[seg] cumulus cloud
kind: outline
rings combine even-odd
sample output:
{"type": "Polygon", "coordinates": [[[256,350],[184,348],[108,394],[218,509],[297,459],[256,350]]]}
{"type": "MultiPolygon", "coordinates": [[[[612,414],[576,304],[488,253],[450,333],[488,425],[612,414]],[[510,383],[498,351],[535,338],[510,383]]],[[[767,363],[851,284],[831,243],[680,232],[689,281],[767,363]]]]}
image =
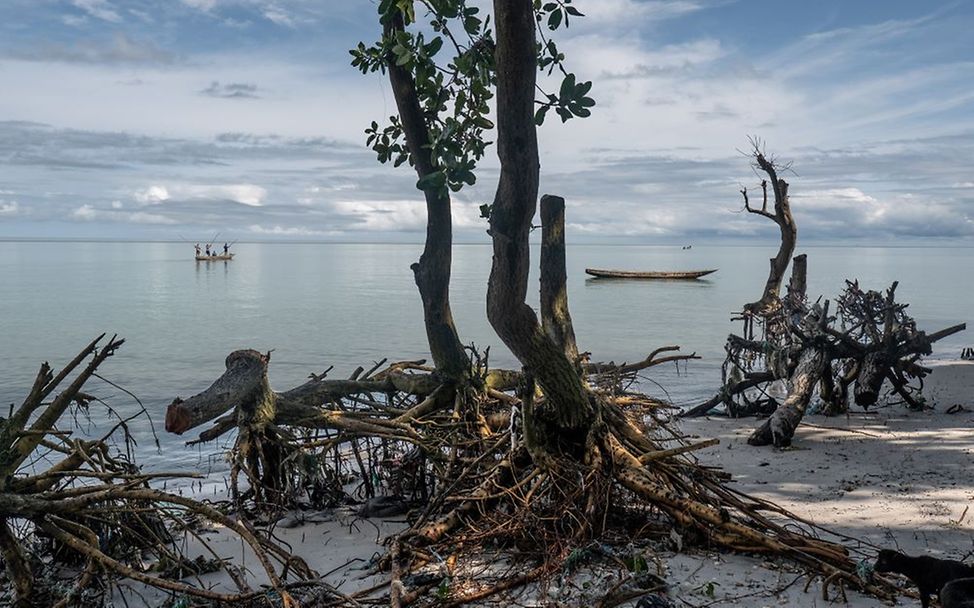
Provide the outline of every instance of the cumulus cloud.
{"type": "Polygon", "coordinates": [[[132,196],[135,201],[144,205],[154,205],[164,203],[171,200],[191,202],[198,201],[228,201],[251,207],[260,207],[267,194],[267,189],[254,184],[229,184],[213,185],[191,184],[161,185],[155,184],[135,191],[132,196]]]}
{"type": "Polygon", "coordinates": [[[259,98],[257,85],[249,83],[230,83],[222,84],[217,81],[212,81],[210,85],[204,89],[200,91],[201,95],[218,98],[231,99],[255,99],[259,98]]]}

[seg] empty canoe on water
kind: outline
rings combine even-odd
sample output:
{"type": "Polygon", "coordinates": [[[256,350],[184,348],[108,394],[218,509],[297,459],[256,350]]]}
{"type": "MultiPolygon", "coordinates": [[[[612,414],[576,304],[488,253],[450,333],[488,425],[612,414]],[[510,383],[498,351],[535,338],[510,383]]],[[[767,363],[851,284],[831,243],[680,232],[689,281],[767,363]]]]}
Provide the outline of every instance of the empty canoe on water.
{"type": "Polygon", "coordinates": [[[718,269],[706,270],[682,271],[645,271],[647,272],[633,271],[609,270],[588,268],[584,270],[589,275],[600,278],[650,279],[688,280],[692,279],[696,279],[715,272],[718,269]]]}
{"type": "Polygon", "coordinates": [[[232,260],[235,254],[231,253],[232,254],[220,255],[213,255],[209,256],[203,255],[198,255],[195,257],[196,261],[227,261],[232,260]]]}

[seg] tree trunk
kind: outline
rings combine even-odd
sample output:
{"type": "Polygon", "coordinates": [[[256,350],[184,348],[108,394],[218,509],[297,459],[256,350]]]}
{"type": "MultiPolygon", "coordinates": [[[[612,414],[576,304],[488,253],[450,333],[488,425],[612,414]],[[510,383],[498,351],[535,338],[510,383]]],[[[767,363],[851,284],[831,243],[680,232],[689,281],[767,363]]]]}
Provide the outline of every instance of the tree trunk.
{"type": "Polygon", "coordinates": [[[747,305],[744,309],[759,313],[773,306],[778,300],[780,288],[796,245],[797,237],[797,226],[791,213],[788,195],[789,183],[778,177],[774,162],[766,159],[763,154],[757,153],[755,157],[758,165],[768,176],[772,185],[774,200],[774,214],[766,212],[767,190],[767,181],[762,183],[765,201],[762,211],[747,209],[772,219],[778,225],[780,232],[780,243],[777,255],[770,260],[770,272],[761,299],[747,305]]]}
{"type": "Polygon", "coordinates": [[[565,202],[563,198],[545,194],[541,199],[542,239],[540,262],[540,300],[542,328],[555,344],[561,347],[570,361],[578,362],[578,351],[568,303],[565,241],[565,202]]]}
{"type": "Polygon", "coordinates": [[[816,386],[826,371],[829,361],[826,351],[820,348],[806,348],[802,353],[791,379],[788,397],[760,427],[754,431],[748,440],[749,444],[757,446],[772,444],[776,447],[786,447],[790,445],[794,433],[804,414],[816,386]]]}
{"type": "Polygon", "coordinates": [[[560,347],[554,343],[541,327],[533,310],[526,303],[530,257],[528,236],[536,207],[539,177],[539,164],[536,128],[534,121],[534,100],[537,64],[536,52],[535,17],[532,0],[495,0],[497,87],[497,148],[501,166],[498,186],[490,218],[490,232],[493,242],[493,261],[488,285],[487,304],[488,319],[498,335],[540,385],[546,397],[546,407],[537,409],[537,415],[561,430],[574,431],[574,442],[582,438],[591,422],[593,411],[579,373],[560,347]]]}
{"type": "MultiPolygon", "coordinates": [[[[427,213],[427,230],[424,250],[418,262],[410,265],[422,299],[427,337],[435,368],[445,377],[456,379],[463,377],[469,372],[470,364],[456,329],[449,300],[449,293],[452,259],[452,228],[451,201],[449,195],[439,190],[429,189],[424,191],[427,213]]],[[[396,102],[403,131],[418,177],[422,178],[436,171],[431,157],[429,133],[416,90],[412,73],[391,59],[387,64],[391,86],[396,102]]],[[[398,14],[385,29],[388,36],[403,30],[402,15],[398,14]]]]}

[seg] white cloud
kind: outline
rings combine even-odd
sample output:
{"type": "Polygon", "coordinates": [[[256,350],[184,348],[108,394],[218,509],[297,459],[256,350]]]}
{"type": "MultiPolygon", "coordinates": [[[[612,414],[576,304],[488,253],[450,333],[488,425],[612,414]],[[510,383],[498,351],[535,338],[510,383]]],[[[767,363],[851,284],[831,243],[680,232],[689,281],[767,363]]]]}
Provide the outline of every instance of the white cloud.
{"type": "Polygon", "coordinates": [[[181,0],[183,4],[201,11],[208,12],[212,10],[217,5],[217,0],[181,0]]]}
{"type": "Polygon", "coordinates": [[[194,184],[183,184],[179,185],[152,185],[134,192],[133,197],[136,202],[146,205],[160,204],[170,200],[193,201],[205,201],[228,200],[244,205],[255,207],[261,206],[267,194],[266,189],[257,185],[249,184],[204,185],[194,184]]]}
{"type": "Polygon", "coordinates": [[[162,215],[140,211],[132,212],[98,209],[90,204],[84,204],[73,211],[71,217],[80,221],[89,221],[102,220],[116,222],[141,224],[170,225],[178,223],[173,219],[162,215]]]}
{"type": "Polygon", "coordinates": [[[12,216],[20,214],[21,209],[19,205],[16,201],[8,201],[0,200],[0,216],[12,216]]]}
{"type": "Polygon", "coordinates": [[[356,230],[395,231],[413,231],[425,228],[426,224],[426,215],[425,204],[418,200],[405,200],[401,201],[336,201],[332,206],[337,214],[352,220],[351,229],[356,230]]]}
{"type": "Polygon", "coordinates": [[[121,17],[107,0],[72,0],[72,4],[77,8],[96,18],[106,21],[115,23],[123,21],[121,17]]]}
{"type": "Polygon", "coordinates": [[[138,202],[142,204],[156,204],[168,200],[170,197],[167,187],[157,185],[153,185],[141,190],[137,191],[133,194],[133,198],[138,202]]]}
{"type": "Polygon", "coordinates": [[[254,224],[247,227],[251,233],[266,236],[304,237],[315,236],[334,236],[342,233],[338,231],[327,231],[311,229],[305,226],[294,226],[286,227],[279,225],[275,225],[271,227],[265,227],[258,224],[254,224]]]}
{"type": "Polygon", "coordinates": [[[268,20],[278,25],[291,28],[295,27],[295,22],[293,17],[277,5],[270,5],[265,7],[262,14],[268,20]]]}
{"type": "Polygon", "coordinates": [[[88,204],[85,204],[73,211],[72,216],[77,219],[87,221],[95,219],[98,215],[92,205],[88,204]]]}

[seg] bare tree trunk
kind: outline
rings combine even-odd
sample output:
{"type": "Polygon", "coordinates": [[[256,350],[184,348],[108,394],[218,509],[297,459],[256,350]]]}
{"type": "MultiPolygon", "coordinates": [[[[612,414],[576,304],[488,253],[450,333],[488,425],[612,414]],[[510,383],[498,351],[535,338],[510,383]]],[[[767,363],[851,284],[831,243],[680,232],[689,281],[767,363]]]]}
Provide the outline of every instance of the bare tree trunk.
{"type": "Polygon", "coordinates": [[[797,366],[791,378],[788,397],[762,425],[754,431],[748,440],[749,444],[758,446],[772,444],[778,447],[785,447],[790,445],[796,428],[802,419],[813,394],[816,385],[827,372],[829,357],[823,348],[807,348],[802,353],[797,366]]]}
{"type": "Polygon", "coordinates": [[[496,333],[538,382],[546,396],[547,408],[538,408],[538,415],[547,419],[560,429],[585,432],[590,424],[593,411],[579,373],[560,347],[553,342],[538,323],[537,317],[526,301],[530,257],[528,236],[536,207],[539,177],[539,163],[536,127],[534,121],[534,100],[537,64],[536,54],[535,17],[531,0],[495,0],[497,84],[497,146],[501,167],[498,187],[491,212],[490,225],[494,254],[487,295],[487,316],[496,333]]]}
{"type": "MultiPolygon", "coordinates": [[[[427,211],[427,229],[425,247],[419,261],[411,266],[422,299],[427,337],[434,364],[438,372],[449,378],[460,378],[468,373],[470,365],[453,320],[449,299],[449,293],[452,259],[452,228],[451,201],[449,195],[438,190],[428,189],[424,191],[427,211]]],[[[404,134],[418,177],[422,178],[436,171],[431,159],[429,134],[411,73],[393,60],[386,63],[404,134]]],[[[404,29],[400,13],[386,28],[387,36],[404,29]]]]}
{"type": "Polygon", "coordinates": [[[762,181],[763,202],[761,210],[750,207],[746,189],[742,190],[746,211],[769,218],[778,225],[780,232],[780,245],[777,255],[770,260],[770,272],[761,299],[745,306],[745,310],[759,313],[773,306],[778,300],[780,288],[797,242],[797,226],[791,213],[788,195],[789,184],[778,176],[774,161],[766,158],[755,146],[755,159],[758,167],[768,175],[772,187],[774,199],[774,212],[768,212],[768,180],[762,181]]]}
{"type": "Polygon", "coordinates": [[[578,351],[568,303],[565,241],[565,202],[563,198],[545,194],[541,199],[542,240],[540,266],[540,299],[542,326],[545,332],[556,344],[562,348],[570,361],[578,362],[578,351]]]}

